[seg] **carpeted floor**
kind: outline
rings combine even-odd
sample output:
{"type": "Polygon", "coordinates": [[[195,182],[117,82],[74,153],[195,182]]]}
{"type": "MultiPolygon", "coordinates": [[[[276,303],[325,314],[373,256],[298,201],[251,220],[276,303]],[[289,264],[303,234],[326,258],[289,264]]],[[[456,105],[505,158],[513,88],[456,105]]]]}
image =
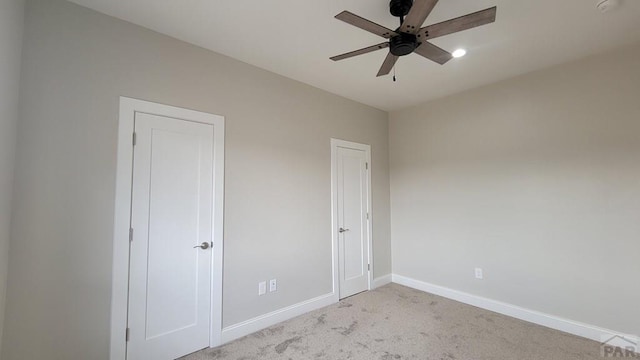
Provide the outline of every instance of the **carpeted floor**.
{"type": "Polygon", "coordinates": [[[538,360],[601,359],[599,343],[563,333],[395,284],[392,284],[345,299],[336,304],[295,318],[214,349],[207,349],[182,358],[188,360],[232,359],[237,360],[261,359],[392,360],[419,359],[499,360],[525,359],[538,360]]]}

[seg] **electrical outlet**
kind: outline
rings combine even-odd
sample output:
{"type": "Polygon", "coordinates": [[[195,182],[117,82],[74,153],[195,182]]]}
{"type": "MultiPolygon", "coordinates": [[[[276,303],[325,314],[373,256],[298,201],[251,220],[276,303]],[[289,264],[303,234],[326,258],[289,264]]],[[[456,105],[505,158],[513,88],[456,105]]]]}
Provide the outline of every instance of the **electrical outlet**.
{"type": "Polygon", "coordinates": [[[475,268],[475,278],[478,279],[483,279],[483,269],[481,268],[475,268]]]}
{"type": "Polygon", "coordinates": [[[275,279],[271,279],[269,282],[269,292],[273,292],[277,290],[277,280],[275,279]]]}
{"type": "Polygon", "coordinates": [[[266,281],[263,281],[259,283],[259,289],[258,294],[261,295],[262,295],[266,294],[266,281]]]}

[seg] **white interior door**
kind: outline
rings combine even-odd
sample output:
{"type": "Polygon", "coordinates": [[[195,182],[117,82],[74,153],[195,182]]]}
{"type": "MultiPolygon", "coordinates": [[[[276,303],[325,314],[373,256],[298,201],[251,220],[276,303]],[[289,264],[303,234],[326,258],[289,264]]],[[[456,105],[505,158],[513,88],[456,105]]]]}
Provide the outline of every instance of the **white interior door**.
{"type": "Polygon", "coordinates": [[[213,152],[214,130],[212,125],[141,113],[135,113],[135,135],[136,143],[134,148],[131,220],[133,235],[130,245],[130,277],[129,294],[127,360],[156,360],[173,359],[209,346],[210,336],[211,303],[213,184],[213,152]]]}
{"type": "Polygon", "coordinates": [[[370,285],[370,230],[368,217],[370,193],[368,168],[369,156],[369,147],[365,145],[343,142],[335,145],[334,154],[334,161],[336,180],[335,189],[336,203],[334,224],[337,228],[338,250],[339,297],[344,298],[369,289],[370,285]]]}

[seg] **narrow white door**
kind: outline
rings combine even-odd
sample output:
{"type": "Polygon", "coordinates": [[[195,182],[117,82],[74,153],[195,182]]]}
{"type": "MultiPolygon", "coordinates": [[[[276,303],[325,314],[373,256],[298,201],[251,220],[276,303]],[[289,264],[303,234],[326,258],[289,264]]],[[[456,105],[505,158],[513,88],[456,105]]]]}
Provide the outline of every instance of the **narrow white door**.
{"type": "Polygon", "coordinates": [[[337,203],[336,212],[337,221],[333,223],[337,226],[338,247],[339,297],[344,298],[369,289],[369,256],[370,238],[368,222],[369,196],[368,157],[368,147],[364,145],[354,146],[344,142],[334,148],[337,182],[335,190],[337,203]]]}
{"type": "Polygon", "coordinates": [[[127,346],[127,360],[166,360],[173,359],[209,346],[210,335],[211,301],[213,182],[213,126],[166,117],[136,113],[135,120],[135,136],[131,223],[133,235],[130,247],[130,276],[128,317],[129,339],[127,346]]]}

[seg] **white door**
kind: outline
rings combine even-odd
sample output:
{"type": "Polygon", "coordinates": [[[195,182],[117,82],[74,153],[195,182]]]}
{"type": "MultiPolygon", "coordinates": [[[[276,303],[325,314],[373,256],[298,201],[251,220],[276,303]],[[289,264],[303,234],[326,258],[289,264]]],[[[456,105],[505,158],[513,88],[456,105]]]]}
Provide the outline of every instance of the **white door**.
{"type": "Polygon", "coordinates": [[[370,277],[370,231],[368,218],[369,206],[369,147],[365,145],[334,141],[334,161],[336,181],[335,191],[336,207],[334,211],[335,220],[333,225],[337,228],[338,250],[339,297],[344,298],[369,289],[370,277]]]}
{"type": "Polygon", "coordinates": [[[129,339],[127,345],[127,360],[156,360],[173,359],[209,346],[210,335],[211,301],[213,185],[213,147],[214,131],[212,125],[141,113],[135,113],[135,141],[133,163],[132,210],[131,221],[133,234],[130,246],[130,275],[128,321],[129,339]]]}

